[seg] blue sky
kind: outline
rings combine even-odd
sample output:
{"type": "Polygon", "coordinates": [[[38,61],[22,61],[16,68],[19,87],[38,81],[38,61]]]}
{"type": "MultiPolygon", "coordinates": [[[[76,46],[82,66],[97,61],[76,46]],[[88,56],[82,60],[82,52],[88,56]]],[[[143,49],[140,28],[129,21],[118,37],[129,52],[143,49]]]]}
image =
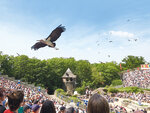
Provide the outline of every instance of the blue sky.
{"type": "Polygon", "coordinates": [[[13,0],[13,2],[10,0],[0,0],[0,49],[5,54],[17,56],[17,53],[26,55],[30,57],[30,58],[35,57],[41,59],[46,59],[56,57],[62,57],[66,58],[73,57],[77,60],[83,59],[84,60],[88,60],[92,63],[101,61],[104,62],[115,61],[119,62],[125,57],[129,55],[143,56],[148,62],[150,57],[150,49],[149,45],[150,41],[150,6],[149,8],[150,0],[73,0],[19,0],[13,0]],[[57,41],[57,46],[60,50],[57,51],[48,47],[42,48],[37,51],[34,51],[29,48],[37,41],[35,40],[46,38],[54,28],[56,28],[60,24],[66,26],[66,31],[62,35],[57,41]],[[134,40],[137,39],[137,41],[134,40]],[[107,56],[110,55],[110,57],[107,56]]]}

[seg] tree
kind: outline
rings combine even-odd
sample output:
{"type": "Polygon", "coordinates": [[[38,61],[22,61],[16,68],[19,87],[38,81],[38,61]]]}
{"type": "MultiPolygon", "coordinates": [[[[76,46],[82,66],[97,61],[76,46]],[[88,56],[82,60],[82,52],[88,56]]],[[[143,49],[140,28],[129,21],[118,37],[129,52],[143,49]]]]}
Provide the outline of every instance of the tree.
{"type": "Polygon", "coordinates": [[[94,85],[96,85],[98,87],[108,85],[110,85],[113,80],[121,78],[120,77],[120,76],[118,72],[120,71],[119,68],[119,67],[116,62],[106,62],[108,63],[104,63],[96,64],[92,65],[93,67],[92,79],[94,83],[94,85]]]}
{"type": "Polygon", "coordinates": [[[81,86],[83,81],[85,81],[87,83],[89,81],[91,81],[91,77],[92,73],[91,64],[90,65],[89,61],[85,60],[79,60],[78,62],[77,60],[76,69],[74,73],[76,76],[77,74],[77,84],[78,82],[77,86],[81,86]]]}
{"type": "Polygon", "coordinates": [[[140,56],[141,57],[135,56],[129,56],[125,57],[122,61],[124,63],[121,63],[123,68],[123,70],[132,69],[137,68],[135,67],[140,67],[141,64],[145,64],[146,62],[144,58],[140,56]]]}

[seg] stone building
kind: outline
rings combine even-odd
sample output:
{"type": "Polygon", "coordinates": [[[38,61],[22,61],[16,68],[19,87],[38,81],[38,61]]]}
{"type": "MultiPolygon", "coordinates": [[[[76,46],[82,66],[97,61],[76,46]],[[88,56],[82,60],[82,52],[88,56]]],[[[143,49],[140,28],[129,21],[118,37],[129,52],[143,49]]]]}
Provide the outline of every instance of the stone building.
{"type": "Polygon", "coordinates": [[[67,93],[67,94],[72,95],[73,95],[75,87],[76,79],[76,75],[73,74],[69,68],[67,70],[62,77],[63,81],[64,82],[67,93]]]}

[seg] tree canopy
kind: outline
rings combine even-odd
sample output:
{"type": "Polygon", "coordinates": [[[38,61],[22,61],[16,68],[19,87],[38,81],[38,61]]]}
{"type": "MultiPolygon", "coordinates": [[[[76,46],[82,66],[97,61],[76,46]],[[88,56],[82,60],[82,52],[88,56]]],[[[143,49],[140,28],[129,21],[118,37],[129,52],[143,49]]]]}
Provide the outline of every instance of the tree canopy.
{"type": "MultiPolygon", "coordinates": [[[[77,75],[77,85],[75,85],[79,88],[85,88],[85,86],[89,86],[91,88],[97,88],[102,86],[109,85],[111,84],[113,80],[117,80],[121,78],[120,77],[119,73],[121,70],[120,69],[120,65],[115,62],[98,63],[92,64],[89,61],[85,60],[81,60],[77,61],[73,58],[54,58],[45,60],[41,60],[36,58],[29,58],[29,57],[25,55],[15,56],[17,57],[7,55],[3,55],[2,51],[1,53],[0,51],[0,73],[4,75],[8,75],[10,77],[14,77],[21,80],[29,83],[33,83],[42,87],[48,88],[51,94],[54,90],[58,88],[63,88],[63,84],[62,77],[68,68],[70,68],[72,72],[76,75],[77,75]]],[[[122,60],[122,66],[124,70],[129,68],[132,69],[140,66],[140,64],[144,64],[145,62],[144,57],[128,56],[122,60]]]]}

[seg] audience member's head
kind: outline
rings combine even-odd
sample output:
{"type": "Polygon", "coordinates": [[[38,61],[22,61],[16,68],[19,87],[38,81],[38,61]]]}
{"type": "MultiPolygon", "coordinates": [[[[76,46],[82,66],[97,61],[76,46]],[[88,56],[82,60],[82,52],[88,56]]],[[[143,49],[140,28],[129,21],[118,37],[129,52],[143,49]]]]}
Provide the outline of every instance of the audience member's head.
{"type": "Polygon", "coordinates": [[[3,102],[5,98],[3,97],[5,96],[4,92],[5,92],[3,88],[0,88],[0,103],[2,100],[3,102]]]}
{"type": "Polygon", "coordinates": [[[75,111],[74,107],[70,107],[66,109],[65,113],[75,113],[75,111]]]}
{"type": "Polygon", "coordinates": [[[142,111],[138,110],[133,113],[144,113],[142,111]]]}
{"type": "Polygon", "coordinates": [[[16,111],[20,106],[23,101],[24,97],[24,95],[23,91],[17,90],[15,91],[11,92],[13,93],[8,94],[8,105],[10,110],[12,111],[16,111]]]}
{"type": "Polygon", "coordinates": [[[24,113],[30,113],[31,109],[30,106],[26,105],[22,107],[24,108],[23,109],[24,113]]]}
{"type": "Polygon", "coordinates": [[[47,100],[43,103],[40,113],[56,113],[54,103],[51,101],[49,100],[47,100]]]}
{"type": "Polygon", "coordinates": [[[38,104],[34,104],[32,107],[32,111],[35,113],[39,113],[39,112],[40,108],[39,110],[40,106],[38,104]]]}
{"type": "Polygon", "coordinates": [[[33,104],[38,104],[39,100],[34,100],[33,104]]]}
{"type": "Polygon", "coordinates": [[[109,105],[106,99],[100,95],[96,93],[97,94],[95,94],[89,99],[88,106],[87,111],[88,109],[88,113],[109,113],[109,105]]]}
{"type": "Polygon", "coordinates": [[[65,109],[66,109],[63,105],[61,108],[60,106],[60,111],[61,113],[65,113],[65,109]]]}

